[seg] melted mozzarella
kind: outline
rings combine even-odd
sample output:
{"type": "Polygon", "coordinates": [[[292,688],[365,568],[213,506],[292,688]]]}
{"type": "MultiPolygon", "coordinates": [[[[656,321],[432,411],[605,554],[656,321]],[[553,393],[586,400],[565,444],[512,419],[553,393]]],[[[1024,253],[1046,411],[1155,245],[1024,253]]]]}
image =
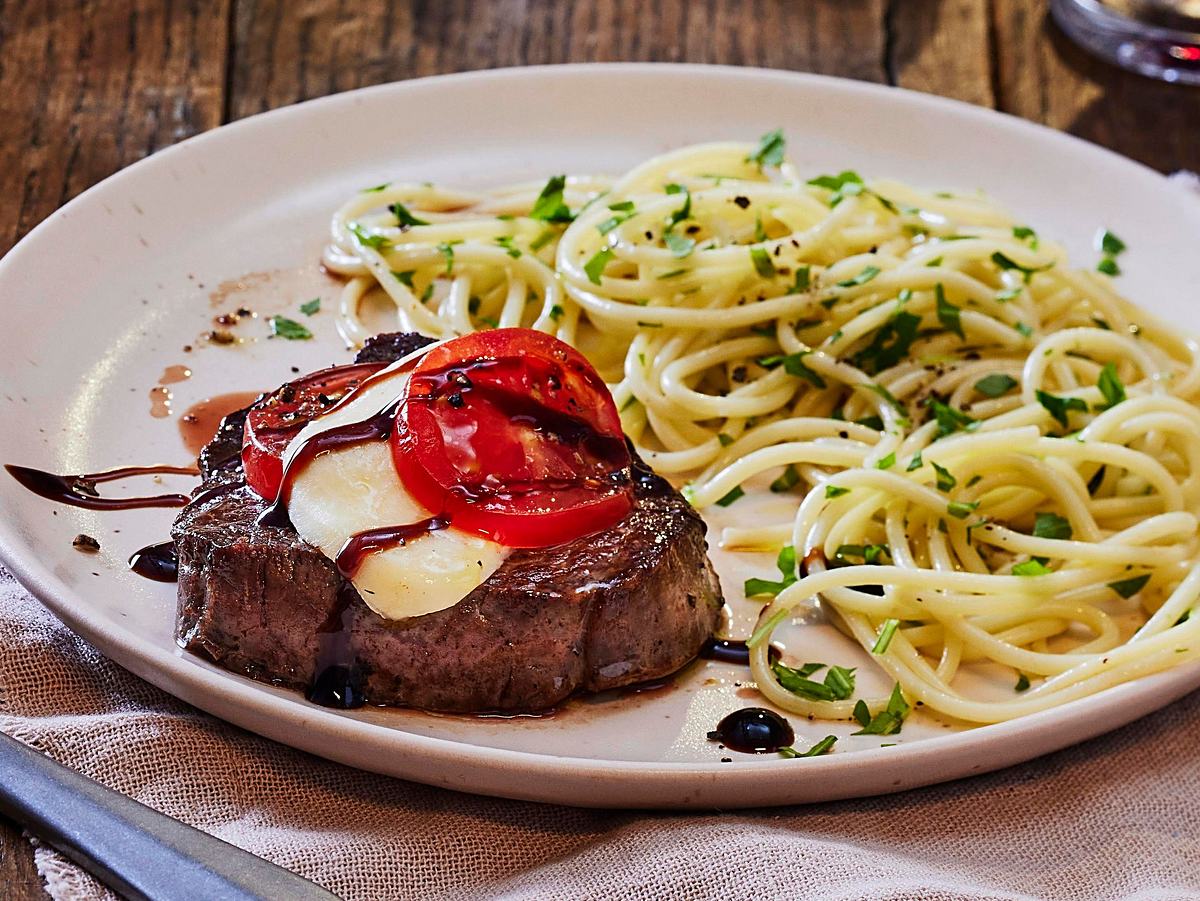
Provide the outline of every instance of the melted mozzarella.
{"type": "MultiPolygon", "coordinates": [[[[333,559],[349,537],[364,530],[412,523],[434,515],[406,492],[393,465],[388,441],[373,441],[320,453],[293,480],[288,506],[290,518],[300,536],[333,559]]],[[[502,545],[450,528],[368,555],[351,581],[366,603],[383,618],[394,619],[417,616],[453,606],[489,577],[505,559],[509,550],[502,545]]],[[[289,457],[304,440],[336,426],[366,419],[389,405],[402,390],[406,376],[400,375],[366,388],[341,407],[307,425],[288,447],[289,457]]]]}

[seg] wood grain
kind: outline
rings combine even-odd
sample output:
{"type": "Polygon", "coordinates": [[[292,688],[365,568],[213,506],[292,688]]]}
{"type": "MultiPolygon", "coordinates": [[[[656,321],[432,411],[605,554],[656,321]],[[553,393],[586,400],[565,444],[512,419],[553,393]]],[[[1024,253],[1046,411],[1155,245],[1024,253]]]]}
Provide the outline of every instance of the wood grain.
{"type": "Polygon", "coordinates": [[[569,61],[683,61],[765,66],[826,73],[879,82],[886,82],[884,16],[883,0],[708,0],[699,3],[691,0],[597,0],[569,3],[549,0],[456,0],[386,4],[364,0],[353,5],[353,15],[340,0],[311,0],[299,6],[284,0],[242,0],[237,4],[230,106],[234,118],[292,102],[365,85],[450,71],[569,61]]]}
{"type": "Polygon", "coordinates": [[[0,253],[59,206],[93,183],[159,148],[220,123],[224,93],[228,0],[76,0],[0,0],[0,253]]]}
{"type": "MultiPolygon", "coordinates": [[[[0,0],[0,252],[67,200],[111,172],[179,139],[229,120],[293,102],[366,85],[450,71],[574,61],[680,61],[762,66],[823,73],[907,87],[997,108],[1079,135],[1163,170],[1200,167],[1200,91],[1153,82],[1093,59],[1067,41],[1048,20],[1046,0],[645,0],[354,0],[0,0]]],[[[12,825],[0,819],[0,897],[19,900],[42,896],[28,843],[12,825]]]]}
{"type": "Polygon", "coordinates": [[[1064,37],[1048,16],[1046,0],[994,0],[993,17],[998,102],[999,108],[1111,148],[1165,172],[1183,168],[1200,170],[1200,91],[1181,85],[1170,85],[1130,73],[1093,58],[1064,37]]]}
{"type": "MultiPolygon", "coordinates": [[[[223,110],[230,8],[228,0],[0,0],[0,254],[64,202],[109,174],[162,147],[221,123],[223,110]]],[[[19,899],[45,896],[33,865],[30,845],[13,825],[0,819],[0,898],[19,899]]]]}

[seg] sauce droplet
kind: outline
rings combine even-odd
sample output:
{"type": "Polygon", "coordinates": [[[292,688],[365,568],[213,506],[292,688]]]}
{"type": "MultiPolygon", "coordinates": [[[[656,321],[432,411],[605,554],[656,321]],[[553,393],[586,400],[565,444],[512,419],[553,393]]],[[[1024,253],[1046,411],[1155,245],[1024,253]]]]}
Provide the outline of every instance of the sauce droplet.
{"type": "Polygon", "coordinates": [[[149,390],[149,397],[151,405],[150,413],[153,418],[163,418],[168,417],[171,413],[171,404],[172,394],[168,387],[161,385],[157,385],[149,390]]]}
{"type": "Polygon", "coordinates": [[[222,419],[228,414],[249,406],[257,400],[259,392],[234,392],[204,399],[189,407],[180,417],[178,424],[180,435],[184,445],[193,456],[197,455],[216,435],[222,419]]]}
{"type": "MultiPolygon", "coordinates": [[[[745,640],[718,638],[714,636],[709,638],[696,654],[699,658],[734,664],[750,666],[750,651],[745,640]]],[[[781,658],[781,651],[776,645],[771,645],[768,650],[768,658],[772,663],[781,658]]]]}
{"type": "Polygon", "coordinates": [[[169,541],[158,544],[150,545],[136,551],[129,559],[129,568],[137,574],[152,580],[162,582],[176,582],[178,575],[178,559],[174,542],[169,541]]]}
{"type": "Polygon", "coordinates": [[[795,739],[794,731],[786,719],[765,708],[751,707],[733,712],[721,720],[716,730],[708,733],[708,740],[720,742],[729,749],[744,753],[771,753],[792,745],[795,739]]]}
{"type": "Polygon", "coordinates": [[[188,367],[184,365],[172,365],[165,368],[159,380],[159,385],[165,385],[172,384],[184,381],[190,378],[192,374],[192,370],[188,367]]]}

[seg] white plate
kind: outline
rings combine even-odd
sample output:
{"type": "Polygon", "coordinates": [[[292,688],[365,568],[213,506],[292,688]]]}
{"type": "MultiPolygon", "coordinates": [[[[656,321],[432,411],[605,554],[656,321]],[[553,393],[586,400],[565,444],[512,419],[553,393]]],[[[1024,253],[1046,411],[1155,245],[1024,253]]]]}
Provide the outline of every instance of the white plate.
{"type": "MultiPolygon", "coordinates": [[[[331,306],[335,287],[314,268],[332,208],[355,189],[396,178],[473,186],[568,171],[619,171],[655,153],[697,141],[754,138],[771,127],[786,127],[792,157],[805,173],[854,169],[938,188],[985,189],[1043,232],[1063,240],[1080,266],[1094,261],[1091,238],[1099,226],[1113,226],[1129,244],[1120,286],[1131,297],[1195,330],[1195,286],[1200,283],[1200,207],[1153,172],[1101,149],[1019,120],[941,99],[844,81],[766,71],[686,66],[619,65],[507,70],[428,79],[353,92],[257,116],[174,146],[110,178],[50,217],[0,263],[0,460],[74,473],[134,462],[186,460],[172,419],[150,418],[148,392],[167,365],[188,363],[194,378],[174,386],[176,411],[207,395],[277,385],[294,364],[306,369],[345,358],[327,311],[314,317],[315,342],[264,341],[236,348],[181,349],[212,323],[214,289],[232,279],[216,296],[222,311],[244,302],[263,314],[290,309],[318,294],[331,306]]],[[[126,668],[205,710],[274,739],[361,768],[480,793],[588,806],[729,807],[806,802],[887,792],[1004,767],[1107,731],[1170,702],[1200,684],[1200,667],[1176,670],[1018,721],[964,731],[914,716],[892,748],[873,738],[842,739],[832,755],[803,761],[733,754],[729,764],[704,735],[726,711],[756,703],[738,696],[739,669],[713,662],[693,665],[670,691],[573,703],[549,719],[488,720],[392,711],[333,712],[221,670],[179,651],[173,642],[174,589],[130,575],[123,562],[132,549],[166,536],[172,510],[96,514],[50,504],[0,476],[0,552],[22,581],[65,622],[126,668]],[[84,557],[69,544],[78,531],[98,536],[104,548],[98,557],[84,557]]],[[[814,630],[809,635],[824,660],[847,663],[851,653],[835,634],[814,630]]],[[[850,727],[797,721],[798,745],[850,727]]],[[[733,590],[757,561],[720,561],[725,585],[733,590]]],[[[745,516],[736,504],[721,515],[745,516]]]]}

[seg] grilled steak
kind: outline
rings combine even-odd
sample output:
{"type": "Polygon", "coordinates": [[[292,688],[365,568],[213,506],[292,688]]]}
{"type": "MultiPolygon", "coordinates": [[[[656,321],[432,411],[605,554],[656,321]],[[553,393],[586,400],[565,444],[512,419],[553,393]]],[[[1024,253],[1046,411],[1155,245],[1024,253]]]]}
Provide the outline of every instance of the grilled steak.
{"type": "MultiPolygon", "coordinates": [[[[329,559],[290,530],[255,523],[267,504],[246,486],[239,456],[245,410],[230,415],[200,457],[204,481],[173,526],[179,562],[177,641],[182,647],[256,679],[307,690],[315,701],[343,706],[364,703],[407,706],[439,711],[532,710],[552,706],[578,690],[602,690],[665,676],[688,662],[715,630],[723,603],[717,578],[707,558],[704,523],[678,493],[634,455],[635,509],[621,522],[608,530],[553,547],[515,550],[492,576],[457,604],[445,610],[396,621],[385,620],[369,609],[329,559]]],[[[396,334],[372,339],[358,356],[359,361],[391,362],[428,341],[419,335],[396,334]]]]}

